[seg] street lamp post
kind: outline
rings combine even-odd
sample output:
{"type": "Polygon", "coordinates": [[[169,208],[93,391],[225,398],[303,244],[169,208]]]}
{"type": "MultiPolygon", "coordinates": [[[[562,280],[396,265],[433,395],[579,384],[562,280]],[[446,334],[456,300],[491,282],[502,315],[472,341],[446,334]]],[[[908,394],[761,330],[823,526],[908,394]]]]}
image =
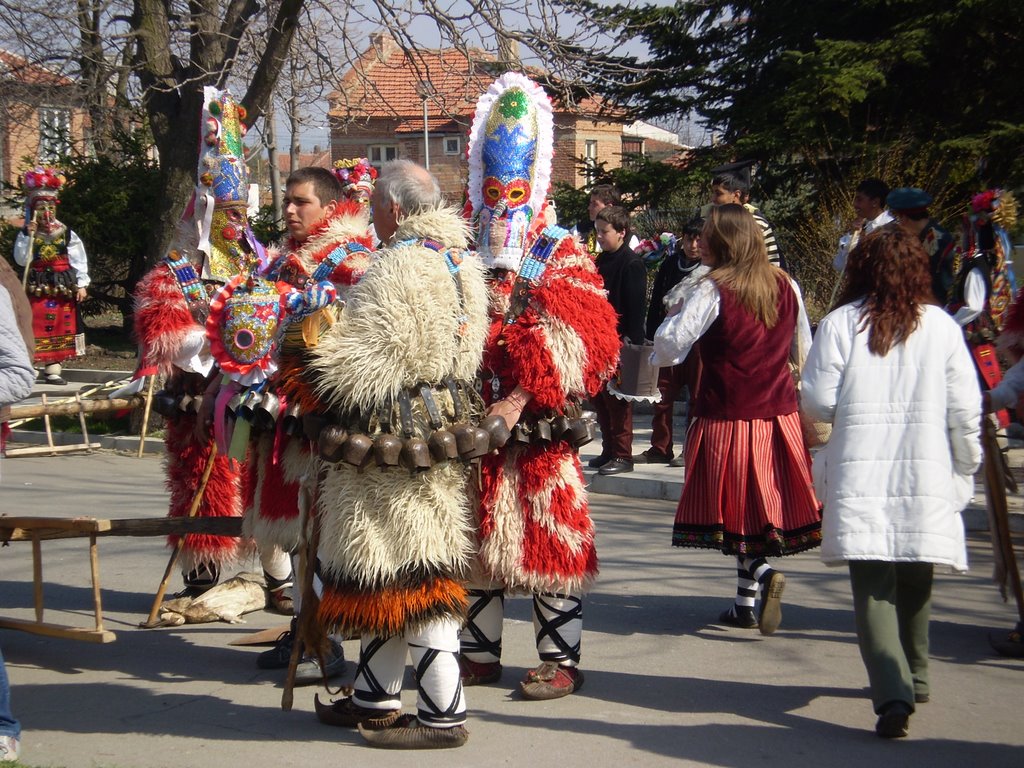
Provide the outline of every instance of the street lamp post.
{"type": "Polygon", "coordinates": [[[427,170],[430,168],[429,147],[428,99],[436,93],[435,89],[430,80],[422,80],[417,83],[416,89],[423,102],[423,119],[424,165],[427,170]]]}

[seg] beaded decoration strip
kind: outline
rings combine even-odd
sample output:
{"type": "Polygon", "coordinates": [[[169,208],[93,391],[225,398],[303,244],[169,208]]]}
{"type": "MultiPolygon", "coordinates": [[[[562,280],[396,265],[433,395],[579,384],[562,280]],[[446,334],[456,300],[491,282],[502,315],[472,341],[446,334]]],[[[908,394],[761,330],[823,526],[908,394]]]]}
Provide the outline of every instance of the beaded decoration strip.
{"type": "Polygon", "coordinates": [[[468,325],[468,315],[466,311],[466,306],[460,271],[466,252],[455,248],[450,248],[436,240],[428,238],[418,240],[410,239],[395,244],[399,246],[405,246],[412,245],[417,243],[442,255],[445,259],[449,274],[453,281],[459,302],[461,313],[457,319],[458,327],[456,336],[461,337],[465,335],[468,325]]]}
{"type": "Polygon", "coordinates": [[[187,257],[182,255],[177,251],[172,250],[165,259],[168,266],[178,283],[187,302],[191,305],[195,303],[202,304],[207,304],[209,300],[206,290],[197,273],[193,264],[187,257]]]}
{"type": "Polygon", "coordinates": [[[321,282],[329,279],[331,275],[341,262],[350,255],[356,253],[369,252],[369,249],[357,242],[351,242],[340,245],[335,249],[319,263],[312,276],[313,282],[321,282]]]}
{"type": "Polygon", "coordinates": [[[538,283],[546,268],[548,261],[560,242],[571,234],[566,229],[556,226],[549,226],[543,230],[522,262],[513,285],[509,307],[504,319],[504,325],[510,325],[526,309],[532,289],[538,283]]]}

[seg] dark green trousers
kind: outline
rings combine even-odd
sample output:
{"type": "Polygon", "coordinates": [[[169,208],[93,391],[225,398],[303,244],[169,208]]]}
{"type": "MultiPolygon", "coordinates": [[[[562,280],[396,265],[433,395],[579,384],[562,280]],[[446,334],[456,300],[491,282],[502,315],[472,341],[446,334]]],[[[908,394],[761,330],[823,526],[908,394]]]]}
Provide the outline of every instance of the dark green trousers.
{"type": "Polygon", "coordinates": [[[868,673],[873,705],[876,713],[890,701],[903,701],[913,710],[915,694],[928,694],[928,634],[933,571],[932,563],[898,563],[878,561],[849,561],[859,648],[868,673]]]}

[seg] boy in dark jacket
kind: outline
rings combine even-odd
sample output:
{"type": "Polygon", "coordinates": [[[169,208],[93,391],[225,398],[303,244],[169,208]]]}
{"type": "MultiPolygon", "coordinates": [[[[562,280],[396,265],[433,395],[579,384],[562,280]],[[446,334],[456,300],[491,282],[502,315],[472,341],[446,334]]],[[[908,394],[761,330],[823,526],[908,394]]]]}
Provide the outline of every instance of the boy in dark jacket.
{"type": "MultiPolygon", "coordinates": [[[[644,337],[644,315],[646,288],[646,270],[642,261],[627,244],[630,218],[624,208],[612,206],[598,212],[595,222],[597,241],[602,250],[596,261],[597,268],[602,277],[609,301],[618,315],[618,334],[624,342],[642,344],[644,337]]],[[[594,405],[602,435],[602,453],[588,464],[606,475],[632,471],[632,409],[630,403],[611,394],[606,385],[594,399],[594,405]]]]}
{"type": "MultiPolygon", "coordinates": [[[[676,457],[673,451],[673,416],[674,404],[683,387],[687,386],[690,402],[694,398],[699,380],[701,367],[699,349],[696,345],[683,363],[659,369],[658,386],[662,399],[654,405],[651,447],[632,459],[637,463],[667,464],[674,467],[683,466],[683,453],[676,457]]],[[[666,317],[665,299],[667,294],[685,278],[696,277],[701,264],[697,244],[704,220],[696,217],[685,225],[676,249],[665,257],[656,275],[648,308],[646,324],[646,338],[652,341],[658,328],[666,317]]]]}

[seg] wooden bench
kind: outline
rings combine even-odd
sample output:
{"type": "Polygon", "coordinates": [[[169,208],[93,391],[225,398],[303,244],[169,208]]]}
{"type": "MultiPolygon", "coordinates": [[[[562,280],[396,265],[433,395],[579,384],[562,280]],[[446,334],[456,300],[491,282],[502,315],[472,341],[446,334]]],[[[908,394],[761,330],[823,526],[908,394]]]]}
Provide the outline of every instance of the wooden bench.
{"type": "Polygon", "coordinates": [[[196,533],[241,537],[241,518],[201,518],[195,517],[111,520],[88,517],[69,518],[0,516],[0,544],[6,546],[8,542],[31,541],[32,547],[35,621],[30,621],[0,617],[0,627],[49,636],[99,643],[114,642],[116,634],[103,628],[103,623],[97,539],[103,536],[164,536],[172,534],[182,535],[196,533]],[[89,555],[95,624],[92,629],[44,622],[42,551],[42,540],[89,537],[89,555]]]}

